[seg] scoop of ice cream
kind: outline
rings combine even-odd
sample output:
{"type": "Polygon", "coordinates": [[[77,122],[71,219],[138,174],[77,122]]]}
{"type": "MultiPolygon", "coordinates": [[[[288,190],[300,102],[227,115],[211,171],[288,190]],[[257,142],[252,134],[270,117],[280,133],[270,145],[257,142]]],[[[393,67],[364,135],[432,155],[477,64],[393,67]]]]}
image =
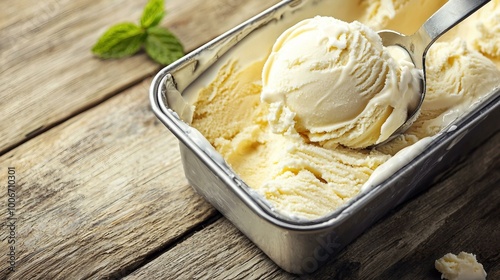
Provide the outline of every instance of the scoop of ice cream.
{"type": "Polygon", "coordinates": [[[277,39],[263,69],[262,76],[262,100],[270,104],[269,121],[275,133],[289,133],[294,130],[308,137],[310,141],[317,142],[324,145],[340,144],[353,148],[363,148],[384,141],[406,120],[409,109],[419,95],[419,74],[405,51],[398,47],[384,48],[377,33],[358,22],[347,23],[330,17],[316,17],[302,21],[288,29],[277,39]]]}
{"type": "Polygon", "coordinates": [[[442,278],[450,280],[481,280],[486,279],[487,274],[484,270],[482,264],[478,263],[476,259],[475,255],[468,253],[462,252],[457,255],[450,253],[446,254],[441,258],[435,261],[435,268],[442,273],[442,278]]]}

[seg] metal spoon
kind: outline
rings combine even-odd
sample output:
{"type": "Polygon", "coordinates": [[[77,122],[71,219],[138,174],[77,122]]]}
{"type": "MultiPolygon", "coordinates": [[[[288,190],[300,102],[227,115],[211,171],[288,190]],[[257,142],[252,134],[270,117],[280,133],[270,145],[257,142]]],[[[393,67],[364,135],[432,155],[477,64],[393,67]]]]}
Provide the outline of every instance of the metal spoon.
{"type": "Polygon", "coordinates": [[[392,30],[382,30],[377,33],[382,38],[382,42],[385,47],[396,45],[406,50],[417,68],[423,70],[423,76],[421,80],[421,93],[420,98],[415,108],[409,112],[407,120],[386,140],[373,146],[379,146],[393,139],[407,130],[417,118],[426,93],[426,82],[425,60],[426,54],[431,45],[442,35],[490,1],[491,0],[449,0],[420,27],[418,31],[411,35],[407,36],[392,30]]]}

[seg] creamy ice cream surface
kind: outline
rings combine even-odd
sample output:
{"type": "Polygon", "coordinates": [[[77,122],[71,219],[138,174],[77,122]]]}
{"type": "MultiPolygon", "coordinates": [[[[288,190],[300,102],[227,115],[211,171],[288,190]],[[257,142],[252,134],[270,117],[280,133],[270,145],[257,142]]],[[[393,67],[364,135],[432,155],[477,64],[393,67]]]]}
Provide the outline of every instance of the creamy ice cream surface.
{"type": "Polygon", "coordinates": [[[464,40],[459,37],[451,41],[439,42],[434,44],[427,54],[427,90],[426,95],[419,118],[415,122],[406,132],[387,144],[376,149],[380,151],[393,155],[402,149],[411,145],[423,138],[437,134],[444,127],[450,124],[481,99],[485,94],[493,91],[499,84],[500,71],[492,61],[477,51],[469,48],[464,40]]]}
{"type": "MultiPolygon", "coordinates": [[[[435,43],[429,51],[426,61],[428,79],[426,96],[420,116],[405,134],[376,149],[349,149],[349,134],[362,136],[371,139],[379,137],[383,125],[398,108],[393,102],[391,89],[411,84],[404,73],[410,70],[381,47],[373,31],[362,25],[375,26],[364,16],[358,17],[362,24],[341,22],[334,18],[314,17],[290,24],[290,28],[281,35],[276,34],[274,48],[271,41],[262,47],[262,55],[257,59],[243,62],[235,51],[218,65],[213,76],[198,93],[193,104],[194,111],[191,125],[202,133],[238,176],[278,213],[293,219],[309,220],[324,217],[405,164],[428,144],[431,138],[473,106],[500,84],[500,71],[490,57],[476,48],[466,32],[463,37],[435,43]],[[364,123],[371,123],[363,113],[369,111],[366,116],[379,116],[377,120],[362,129],[364,123]],[[377,103],[378,107],[372,102],[378,99],[384,100],[377,103]],[[307,118],[296,117],[304,112],[307,118]],[[346,142],[336,141],[343,137],[346,142]],[[343,129],[343,133],[335,134],[343,129]]],[[[436,2],[409,0],[401,2],[396,11],[405,11],[410,6],[425,2],[435,9],[436,2]]],[[[357,9],[366,9],[366,1],[362,1],[357,9]]],[[[387,18],[387,25],[393,24],[391,18],[387,18]]],[[[366,16],[368,11],[355,13],[366,16]]],[[[411,19],[412,12],[404,16],[411,19]]]]}
{"type": "Polygon", "coordinates": [[[387,29],[394,30],[409,35],[417,31],[417,30],[434,12],[436,10],[444,4],[448,0],[360,0],[361,7],[364,11],[362,16],[358,20],[369,26],[371,28],[376,30],[387,29]]]}
{"type": "Polygon", "coordinates": [[[261,84],[260,78],[264,62],[257,62],[242,68],[235,62],[231,62],[222,68],[214,81],[200,92],[192,124],[196,128],[209,140],[241,178],[267,200],[276,211],[286,215],[304,219],[314,219],[330,213],[358,194],[361,188],[375,169],[390,158],[389,156],[376,151],[354,150],[347,148],[328,149],[317,145],[311,145],[297,133],[286,135],[273,133],[268,124],[267,117],[269,105],[260,101],[261,84]]]}
{"type": "Polygon", "coordinates": [[[475,255],[468,253],[464,252],[460,252],[457,256],[451,253],[445,255],[441,258],[435,261],[435,267],[438,271],[442,273],[442,279],[455,280],[482,280],[486,279],[487,274],[484,269],[482,264],[478,262],[475,255]]]}
{"type": "Polygon", "coordinates": [[[477,32],[476,36],[473,40],[474,47],[484,54],[500,60],[500,0],[493,0],[479,13],[480,19],[476,24],[477,32]]]}
{"type": "Polygon", "coordinates": [[[289,133],[293,129],[307,136],[310,141],[332,146],[338,144],[354,148],[363,148],[384,141],[405,122],[409,110],[413,109],[420,93],[420,72],[416,69],[405,51],[397,47],[384,48],[377,33],[359,22],[348,23],[329,17],[318,16],[298,23],[287,30],[278,38],[264,66],[262,74],[262,100],[271,104],[269,120],[274,133],[289,133]]]}

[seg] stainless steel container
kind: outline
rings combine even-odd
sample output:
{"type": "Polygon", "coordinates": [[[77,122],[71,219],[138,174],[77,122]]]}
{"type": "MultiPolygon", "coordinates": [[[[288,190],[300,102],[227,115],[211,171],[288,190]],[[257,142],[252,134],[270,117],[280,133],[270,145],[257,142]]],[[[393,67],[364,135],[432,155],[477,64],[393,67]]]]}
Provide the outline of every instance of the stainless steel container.
{"type": "MultiPolygon", "coordinates": [[[[334,5],[340,8],[345,1],[312,0],[308,1],[293,1],[288,0],[280,3],[229,31],[189,54],[175,63],[161,70],[154,79],[150,89],[150,101],[155,114],[179,140],[181,156],[186,177],[195,190],[213,205],[277,264],[286,271],[298,274],[310,273],[314,271],[390,210],[410,197],[430,186],[438,176],[462,155],[500,129],[497,120],[500,116],[500,91],[494,92],[475,109],[432,140],[423,152],[414,158],[405,166],[383,182],[357,197],[330,215],[317,220],[306,222],[295,221],[278,215],[247,186],[231,169],[220,155],[200,133],[183,120],[189,119],[190,110],[189,105],[184,99],[189,87],[196,83],[200,77],[238,44],[253,36],[254,40],[261,33],[271,29],[277,33],[301,19],[314,16],[318,10],[327,11],[320,5],[334,5]],[[288,22],[277,29],[276,24],[283,21],[288,22]]],[[[342,10],[324,14],[342,18],[342,10]]]]}

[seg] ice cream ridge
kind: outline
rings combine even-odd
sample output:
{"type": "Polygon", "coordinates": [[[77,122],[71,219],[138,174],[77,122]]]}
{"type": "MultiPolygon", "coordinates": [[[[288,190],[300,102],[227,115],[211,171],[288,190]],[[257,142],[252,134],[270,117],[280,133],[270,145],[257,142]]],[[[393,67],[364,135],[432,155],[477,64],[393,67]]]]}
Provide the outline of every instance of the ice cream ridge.
{"type": "Polygon", "coordinates": [[[389,1],[365,0],[360,2],[358,21],[345,22],[331,17],[317,16],[298,22],[276,37],[274,45],[262,50],[262,59],[242,64],[237,57],[231,57],[219,69],[214,79],[200,91],[194,103],[194,112],[191,125],[202,133],[239,177],[263,199],[277,214],[291,219],[306,220],[318,219],[333,212],[366,189],[372,187],[383,172],[400,163],[412,151],[418,151],[419,144],[439,133],[500,85],[500,55],[487,37],[499,40],[500,32],[495,33],[488,27],[498,26],[499,0],[493,1],[482,8],[479,15],[465,21],[430,48],[426,59],[427,91],[420,115],[410,129],[390,142],[373,148],[373,144],[381,142],[404,122],[415,98],[419,94],[416,82],[420,74],[403,50],[383,47],[375,30],[390,28],[401,21],[415,20],[415,25],[407,28],[415,30],[423,22],[420,14],[407,11],[425,2],[435,9],[446,1],[425,1],[421,0],[389,1]]]}

